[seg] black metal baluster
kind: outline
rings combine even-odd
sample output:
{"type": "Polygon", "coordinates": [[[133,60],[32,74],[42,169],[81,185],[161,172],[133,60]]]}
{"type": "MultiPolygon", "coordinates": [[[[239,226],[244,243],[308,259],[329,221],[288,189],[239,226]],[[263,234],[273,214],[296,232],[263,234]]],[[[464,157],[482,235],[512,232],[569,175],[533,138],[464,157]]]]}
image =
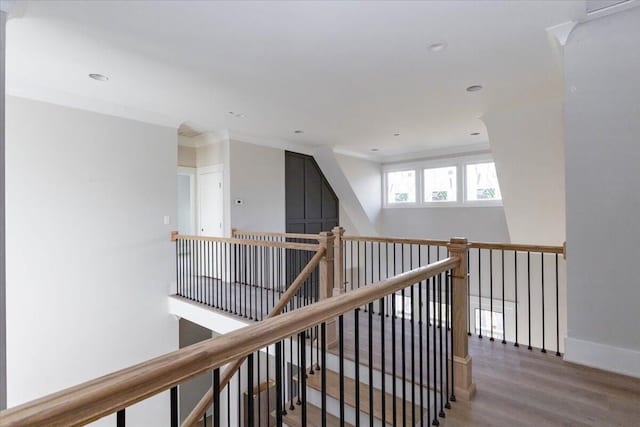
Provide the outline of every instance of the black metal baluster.
{"type": "MultiPolygon", "coordinates": [[[[241,400],[241,386],[242,382],[241,375],[241,370],[240,368],[237,372],[237,425],[240,425],[241,415],[241,407],[242,409],[241,400]]],[[[245,425],[247,423],[246,419],[245,421],[245,425]]]]}
{"type": "Polygon", "coordinates": [[[478,301],[479,303],[478,307],[479,315],[479,333],[478,338],[483,339],[482,330],[482,298],[481,294],[482,288],[481,263],[481,248],[478,248],[478,290],[479,294],[478,301]]]}
{"type": "MultiPolygon", "coordinates": [[[[396,317],[397,319],[396,310],[396,298],[395,300],[396,292],[391,295],[391,306],[392,346],[392,419],[395,426],[397,418],[397,401],[396,368],[396,317]]],[[[395,276],[395,242],[393,245],[394,249],[393,254],[394,272],[395,276]]]]}
{"type": "Polygon", "coordinates": [[[493,249],[490,249],[489,253],[490,257],[490,341],[494,341],[493,330],[493,325],[494,327],[493,320],[493,249]]]}
{"type": "Polygon", "coordinates": [[[261,421],[262,417],[261,416],[262,412],[261,407],[261,395],[260,391],[261,375],[261,365],[260,358],[261,352],[259,349],[256,353],[257,363],[256,362],[257,368],[257,387],[256,387],[258,391],[257,396],[257,410],[258,418],[257,427],[261,427],[261,421]]]}
{"type": "Polygon", "coordinates": [[[530,261],[530,253],[531,252],[527,251],[527,277],[528,299],[528,350],[532,350],[531,337],[531,285],[530,287],[531,282],[530,261]]]}
{"type": "Polygon", "coordinates": [[[455,370],[454,361],[454,337],[453,316],[454,288],[454,283],[452,278],[450,281],[450,297],[449,304],[451,308],[451,319],[450,336],[451,366],[451,389],[450,402],[456,402],[455,389],[455,383],[454,374],[455,370]]]}
{"type": "Polygon", "coordinates": [[[556,352],[556,356],[561,356],[560,349],[560,342],[559,335],[560,337],[559,328],[559,287],[558,264],[558,255],[556,252],[555,257],[555,278],[556,300],[556,346],[557,351],[556,352]]]}
{"type": "Polygon", "coordinates": [[[301,353],[302,369],[299,369],[300,374],[301,390],[301,422],[303,426],[307,426],[306,389],[306,351],[305,332],[301,332],[299,335],[299,342],[302,343],[301,348],[301,353]]]}
{"type": "Polygon", "coordinates": [[[322,344],[322,349],[320,357],[321,359],[320,363],[321,377],[321,426],[326,427],[327,421],[327,391],[326,368],[326,352],[327,348],[326,343],[326,323],[322,323],[320,326],[320,337],[322,344]]]}
{"type": "Polygon", "coordinates": [[[178,412],[178,386],[175,386],[170,389],[170,427],[178,427],[179,423],[178,412]]]}
{"type": "Polygon", "coordinates": [[[369,382],[369,410],[370,414],[369,419],[370,423],[370,427],[373,427],[374,423],[373,411],[374,405],[373,398],[374,394],[373,383],[373,326],[373,302],[370,302],[368,308],[368,360],[369,382]]]}
{"type": "Polygon", "coordinates": [[[442,333],[443,329],[442,304],[442,273],[437,276],[438,278],[438,293],[437,297],[438,307],[438,322],[439,340],[438,338],[439,346],[440,389],[440,410],[439,415],[442,419],[445,417],[444,406],[444,399],[443,395],[444,391],[443,374],[443,340],[442,333]]]}
{"type": "Polygon", "coordinates": [[[350,251],[351,259],[350,257],[351,263],[351,288],[353,291],[355,282],[354,281],[354,254],[353,241],[350,241],[350,251]]]}
{"type": "Polygon", "coordinates": [[[355,372],[355,401],[356,407],[355,412],[356,414],[355,427],[360,427],[360,383],[360,356],[359,333],[359,308],[354,309],[354,340],[355,372]]]}
{"type": "Polygon", "coordinates": [[[345,374],[344,369],[344,324],[343,315],[340,315],[338,319],[338,328],[339,350],[339,414],[340,426],[344,427],[345,423],[345,397],[344,378],[345,374]]]}
{"type": "MultiPolygon", "coordinates": [[[[426,280],[425,292],[426,306],[425,335],[426,343],[426,367],[427,391],[427,422],[432,419],[431,416],[431,400],[432,390],[435,390],[435,384],[431,387],[431,377],[430,373],[431,367],[431,361],[430,357],[431,351],[430,328],[431,310],[431,299],[430,294],[431,280],[430,278],[426,280]]],[[[430,260],[430,248],[428,245],[427,250],[428,264],[430,260]]]]}
{"type": "Polygon", "coordinates": [[[254,408],[253,389],[254,391],[253,378],[254,373],[253,370],[253,352],[247,356],[247,392],[248,396],[247,403],[247,416],[246,425],[249,427],[254,427],[254,408]]]}
{"type": "Polygon", "coordinates": [[[437,298],[436,277],[432,277],[432,290],[433,312],[433,360],[433,396],[434,400],[433,405],[433,418],[432,425],[438,426],[439,424],[438,416],[437,391],[437,369],[438,365],[437,356],[437,325],[438,321],[437,316],[437,298]]]}
{"type": "Polygon", "coordinates": [[[116,419],[117,427],[125,427],[126,425],[126,418],[125,409],[121,409],[123,410],[118,411],[116,415],[116,419]]]}
{"type": "MultiPolygon", "coordinates": [[[[415,405],[416,401],[415,396],[415,383],[416,385],[415,376],[415,315],[414,317],[415,309],[415,305],[414,292],[415,284],[411,286],[410,291],[411,327],[410,325],[411,335],[411,395],[412,399],[411,412],[412,417],[410,418],[414,426],[415,424],[416,417],[415,410],[415,405]]],[[[413,250],[412,245],[409,245],[410,255],[410,269],[413,269],[413,250]]]]}
{"type": "Polygon", "coordinates": [[[518,281],[517,258],[517,251],[514,250],[514,275],[515,307],[515,341],[514,346],[519,348],[518,337],[518,281]]]}
{"type": "MultiPolygon", "coordinates": [[[[424,388],[423,379],[423,319],[422,312],[423,302],[422,291],[424,282],[420,281],[418,288],[418,329],[419,337],[418,341],[419,345],[419,383],[420,421],[420,426],[424,427],[424,395],[423,386],[424,388]]],[[[421,266],[421,246],[418,246],[418,265],[421,266]]],[[[414,418],[413,425],[416,424],[414,418]]],[[[415,401],[413,403],[415,406],[415,401]]]]}
{"type": "MultiPolygon", "coordinates": [[[[505,264],[504,266],[505,259],[504,254],[504,250],[501,250],[501,259],[502,281],[502,317],[503,321],[502,326],[503,327],[502,332],[503,335],[502,340],[502,344],[506,344],[506,330],[505,307],[505,264]]],[[[453,290],[453,285],[452,288],[453,290]]]]}
{"type": "Polygon", "coordinates": [[[449,394],[449,333],[452,328],[450,324],[450,313],[449,309],[450,305],[449,294],[449,289],[452,282],[451,277],[449,272],[445,272],[445,321],[444,325],[445,333],[445,355],[444,360],[445,382],[446,389],[445,394],[446,401],[444,407],[449,410],[451,407],[449,399],[450,395],[449,394]]]}
{"type": "Polygon", "coordinates": [[[544,265],[544,253],[542,252],[540,253],[541,261],[541,286],[542,308],[542,346],[541,353],[546,353],[547,352],[545,344],[545,298],[544,265]]]}
{"type": "MultiPolygon", "coordinates": [[[[380,319],[380,335],[381,357],[381,406],[383,425],[386,421],[386,382],[385,351],[385,316],[381,314],[380,319]]],[[[385,304],[385,298],[383,297],[379,299],[380,309],[380,314],[385,312],[384,302],[385,304]]]]}
{"type": "Polygon", "coordinates": [[[283,390],[282,365],[282,341],[278,341],[275,345],[275,353],[276,361],[275,365],[276,371],[275,375],[276,379],[276,427],[282,427],[283,423],[283,406],[282,402],[283,390]]]}
{"type": "MultiPolygon", "coordinates": [[[[213,385],[212,383],[213,391],[213,411],[212,418],[213,427],[220,427],[221,409],[220,400],[220,371],[217,367],[213,372],[213,385]]],[[[206,411],[205,413],[205,421],[206,419],[206,411]]]]}

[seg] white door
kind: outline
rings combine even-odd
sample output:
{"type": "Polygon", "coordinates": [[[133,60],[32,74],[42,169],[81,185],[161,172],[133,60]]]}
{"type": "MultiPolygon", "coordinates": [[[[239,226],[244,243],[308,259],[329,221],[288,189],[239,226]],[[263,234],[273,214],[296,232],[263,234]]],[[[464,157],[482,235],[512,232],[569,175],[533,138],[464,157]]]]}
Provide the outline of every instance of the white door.
{"type": "Polygon", "coordinates": [[[210,171],[204,170],[200,170],[198,179],[199,199],[199,235],[213,237],[223,237],[223,175],[222,171],[214,170],[210,171]]]}
{"type": "MultiPolygon", "coordinates": [[[[224,199],[224,194],[223,173],[221,165],[198,169],[198,188],[199,222],[198,234],[202,236],[215,237],[222,237],[224,233],[223,213],[224,199]]],[[[199,259],[200,266],[199,270],[202,275],[219,279],[225,276],[220,266],[227,264],[219,258],[225,253],[220,245],[213,242],[205,243],[207,250],[201,250],[201,256],[206,256],[207,259],[199,259]]]]}

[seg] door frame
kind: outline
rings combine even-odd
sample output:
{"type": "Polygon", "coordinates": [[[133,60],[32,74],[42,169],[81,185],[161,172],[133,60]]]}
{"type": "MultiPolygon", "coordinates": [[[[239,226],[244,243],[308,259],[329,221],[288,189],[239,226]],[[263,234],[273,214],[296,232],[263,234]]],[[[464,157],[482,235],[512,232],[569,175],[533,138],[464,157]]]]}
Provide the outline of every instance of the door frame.
{"type": "MultiPolygon", "coordinates": [[[[197,220],[198,222],[197,201],[197,168],[191,167],[177,166],[177,175],[188,176],[190,179],[190,201],[191,217],[191,221],[193,228],[193,234],[195,234],[198,226],[197,220]]],[[[176,223],[177,221],[177,215],[176,217],[176,223]]]]}
{"type": "Polygon", "coordinates": [[[197,169],[197,179],[196,181],[198,186],[197,209],[197,226],[196,235],[202,235],[201,217],[201,198],[199,192],[199,183],[201,175],[213,173],[221,173],[222,177],[222,191],[223,195],[222,218],[222,234],[224,237],[225,223],[225,206],[224,193],[226,185],[225,181],[224,168],[224,163],[209,166],[199,167],[197,169]]]}

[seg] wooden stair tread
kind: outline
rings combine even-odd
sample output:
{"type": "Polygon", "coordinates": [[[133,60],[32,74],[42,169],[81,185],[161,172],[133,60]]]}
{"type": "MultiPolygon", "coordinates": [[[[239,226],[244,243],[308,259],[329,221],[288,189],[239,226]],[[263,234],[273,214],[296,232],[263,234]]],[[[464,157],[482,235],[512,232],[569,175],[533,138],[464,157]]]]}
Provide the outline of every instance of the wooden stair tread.
{"type": "MultiPolygon", "coordinates": [[[[291,411],[288,407],[289,402],[287,402],[287,414],[283,418],[283,423],[291,427],[304,427],[301,418],[302,411],[299,405],[294,404],[295,409],[291,411]]],[[[322,416],[321,409],[307,402],[307,426],[317,427],[321,427],[321,418],[322,416]]],[[[340,427],[340,422],[339,418],[327,413],[327,427],[340,427]]],[[[350,424],[345,423],[345,426],[352,427],[350,424]]]]}
{"type": "MultiPolygon", "coordinates": [[[[400,389],[396,391],[396,421],[393,420],[393,398],[391,394],[386,393],[385,402],[385,423],[393,425],[403,425],[403,414],[406,410],[407,418],[407,425],[415,425],[419,423],[420,411],[420,405],[413,405],[408,401],[403,405],[401,396],[402,390],[400,389]],[[412,406],[415,406],[416,421],[412,420],[412,406]]],[[[339,378],[339,374],[328,369],[326,372],[326,381],[327,395],[339,401],[340,397],[339,378]]],[[[345,404],[354,408],[356,407],[355,396],[355,379],[344,377],[345,400],[345,404]]],[[[360,382],[360,411],[369,414],[369,385],[360,382]]],[[[382,421],[382,391],[375,388],[373,390],[374,395],[373,400],[374,405],[373,416],[382,421]]],[[[316,371],[314,375],[307,375],[306,385],[318,391],[322,391],[322,385],[320,371],[316,371]]],[[[410,388],[407,386],[407,397],[410,397],[410,388]]]]}

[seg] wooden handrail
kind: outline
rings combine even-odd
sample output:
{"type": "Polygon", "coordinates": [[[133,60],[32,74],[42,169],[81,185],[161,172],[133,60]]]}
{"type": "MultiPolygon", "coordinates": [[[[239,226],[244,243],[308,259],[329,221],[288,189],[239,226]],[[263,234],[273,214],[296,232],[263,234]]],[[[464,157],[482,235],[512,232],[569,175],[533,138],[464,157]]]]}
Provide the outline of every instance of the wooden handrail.
{"type": "Polygon", "coordinates": [[[521,244],[495,243],[473,242],[469,242],[469,248],[491,249],[498,250],[509,250],[527,252],[534,252],[558,254],[564,254],[564,246],[539,245],[521,244]]]}
{"type": "Polygon", "coordinates": [[[449,244],[449,240],[436,240],[420,239],[398,238],[375,237],[371,236],[354,236],[344,235],[341,240],[360,241],[368,241],[384,243],[412,244],[417,245],[445,246],[449,244]]]}
{"type": "Polygon", "coordinates": [[[250,246],[270,247],[300,250],[315,252],[321,247],[317,244],[313,244],[292,242],[285,242],[261,240],[231,238],[217,237],[201,236],[183,235],[171,233],[170,237],[171,241],[182,240],[188,240],[203,241],[229,243],[250,246]]]}
{"type": "MultiPolygon", "coordinates": [[[[281,314],[284,309],[294,296],[305,281],[319,264],[326,253],[326,249],[321,247],[311,259],[299,274],[266,317],[271,318],[281,314]]],[[[212,405],[214,396],[212,387],[208,390],[185,419],[181,427],[189,427],[197,424],[205,414],[207,409],[212,405]]],[[[225,369],[221,376],[220,383],[220,390],[222,391],[230,381],[235,373],[241,366],[246,358],[240,358],[225,369]]]]}
{"type": "Polygon", "coordinates": [[[204,341],[125,369],[24,404],[0,413],[0,426],[62,425],[67,426],[84,425],[155,395],[189,379],[225,365],[270,345],[400,290],[406,287],[456,267],[461,262],[459,257],[450,257],[441,261],[406,272],[386,280],[320,301],[314,304],[271,318],[224,335],[204,341]]]}
{"type": "MultiPolygon", "coordinates": [[[[501,250],[510,250],[527,252],[536,252],[558,254],[565,254],[565,244],[559,246],[549,245],[514,244],[508,243],[478,242],[469,242],[468,247],[475,248],[501,250]]],[[[344,235],[341,240],[362,241],[418,245],[443,246],[447,246],[450,241],[441,240],[419,239],[393,238],[366,236],[352,236],[344,235]]]]}
{"type": "Polygon", "coordinates": [[[239,236],[237,235],[246,236],[280,237],[287,238],[295,239],[318,240],[319,238],[319,234],[288,233],[270,232],[245,231],[233,229],[232,232],[232,236],[239,236]]]}

